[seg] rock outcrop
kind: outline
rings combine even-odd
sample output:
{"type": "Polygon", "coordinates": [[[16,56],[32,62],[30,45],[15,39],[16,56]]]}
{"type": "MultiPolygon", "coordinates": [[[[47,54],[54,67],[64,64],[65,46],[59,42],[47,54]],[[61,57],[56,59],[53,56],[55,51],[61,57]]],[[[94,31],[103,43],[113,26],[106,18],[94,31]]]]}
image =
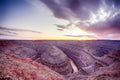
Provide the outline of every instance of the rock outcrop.
{"type": "Polygon", "coordinates": [[[6,46],[0,46],[0,52],[7,54],[14,54],[20,57],[25,58],[29,58],[33,59],[37,56],[37,52],[36,51],[32,49],[21,45],[11,44],[10,46],[10,44],[6,46]]]}
{"type": "Polygon", "coordinates": [[[99,70],[89,76],[87,80],[120,80],[120,62],[116,62],[114,63],[109,66],[100,68],[99,70]]]}
{"type": "Polygon", "coordinates": [[[41,55],[41,63],[47,66],[53,70],[63,75],[66,75],[72,73],[72,67],[69,61],[68,60],[67,56],[59,49],[55,46],[51,46],[42,54],[41,55]]]}
{"type": "Polygon", "coordinates": [[[29,59],[21,58],[18,57],[11,54],[4,54],[0,53],[0,80],[66,80],[68,79],[64,79],[63,76],[62,76],[46,67],[39,63],[37,63],[29,59]]]}
{"type": "MultiPolygon", "coordinates": [[[[95,67],[100,69],[95,70],[95,71],[88,75],[82,75],[78,72],[72,74],[67,76],[70,80],[120,80],[120,51],[118,51],[107,55],[100,59],[104,61],[105,57],[108,61],[110,58],[110,62],[109,60],[108,63],[110,65],[106,66],[102,66],[99,64],[100,65],[96,64],[99,65],[95,67]]],[[[97,63],[93,64],[93,65],[97,65],[95,64],[97,63]]],[[[87,72],[89,70],[88,68],[87,72]]]]}

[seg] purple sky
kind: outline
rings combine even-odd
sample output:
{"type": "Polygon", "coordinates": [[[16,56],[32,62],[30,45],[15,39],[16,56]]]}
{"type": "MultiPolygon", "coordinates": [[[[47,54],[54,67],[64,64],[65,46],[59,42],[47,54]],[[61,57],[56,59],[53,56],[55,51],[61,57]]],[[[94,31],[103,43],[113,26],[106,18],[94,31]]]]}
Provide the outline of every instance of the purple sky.
{"type": "Polygon", "coordinates": [[[116,40],[120,40],[120,0],[0,0],[0,39],[6,38],[7,39],[28,39],[26,38],[33,39],[57,39],[55,38],[62,39],[79,39],[86,38],[105,39],[116,40]],[[25,33],[26,34],[30,34],[31,32],[31,35],[27,35],[20,37],[22,35],[21,31],[25,33]],[[35,33],[38,36],[34,36],[35,33]]]}

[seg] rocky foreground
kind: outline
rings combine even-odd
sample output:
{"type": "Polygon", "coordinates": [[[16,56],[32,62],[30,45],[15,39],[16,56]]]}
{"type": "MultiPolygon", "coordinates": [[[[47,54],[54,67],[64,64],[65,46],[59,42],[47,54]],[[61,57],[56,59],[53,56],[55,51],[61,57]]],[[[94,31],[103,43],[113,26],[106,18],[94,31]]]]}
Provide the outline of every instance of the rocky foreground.
{"type": "Polygon", "coordinates": [[[103,42],[98,42],[94,41],[94,43],[100,43],[98,44],[93,44],[93,42],[85,42],[83,43],[71,41],[70,42],[64,41],[45,41],[41,42],[37,41],[33,42],[26,41],[20,42],[22,41],[2,41],[4,42],[0,42],[0,80],[120,80],[120,47],[119,42],[109,42],[113,44],[106,44],[103,42]]]}
{"type": "Polygon", "coordinates": [[[46,67],[39,63],[37,63],[29,59],[21,58],[18,57],[14,55],[6,54],[2,54],[1,52],[0,57],[0,80],[3,80],[1,79],[6,80],[66,80],[62,77],[64,76],[62,76],[46,67]]]}

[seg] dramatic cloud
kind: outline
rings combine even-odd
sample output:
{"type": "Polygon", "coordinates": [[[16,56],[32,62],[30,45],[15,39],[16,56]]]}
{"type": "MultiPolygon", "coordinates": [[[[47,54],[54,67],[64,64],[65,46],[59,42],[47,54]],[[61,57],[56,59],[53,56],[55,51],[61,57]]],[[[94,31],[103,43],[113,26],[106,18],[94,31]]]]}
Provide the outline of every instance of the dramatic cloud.
{"type": "MultiPolygon", "coordinates": [[[[70,21],[72,21],[76,27],[80,27],[78,28],[89,31],[94,33],[98,35],[100,35],[100,34],[108,36],[110,34],[115,34],[113,35],[120,34],[120,0],[39,0],[42,2],[51,10],[56,18],[64,19],[70,21]],[[75,22],[76,20],[77,22],[77,23],[75,22]]],[[[60,29],[58,30],[62,30],[64,29],[60,29]]]]}
{"type": "Polygon", "coordinates": [[[46,4],[47,7],[53,12],[54,16],[58,18],[69,19],[70,17],[68,13],[70,13],[69,10],[64,7],[59,3],[54,0],[41,0],[42,2],[46,4]]]}
{"type": "Polygon", "coordinates": [[[53,12],[54,16],[58,18],[67,19],[77,18],[80,19],[78,18],[84,19],[88,19],[89,18],[89,14],[91,10],[95,10],[93,11],[95,12],[99,6],[100,2],[101,4],[100,0],[39,0],[41,1],[45,4],[46,4],[47,7],[53,12]]]}

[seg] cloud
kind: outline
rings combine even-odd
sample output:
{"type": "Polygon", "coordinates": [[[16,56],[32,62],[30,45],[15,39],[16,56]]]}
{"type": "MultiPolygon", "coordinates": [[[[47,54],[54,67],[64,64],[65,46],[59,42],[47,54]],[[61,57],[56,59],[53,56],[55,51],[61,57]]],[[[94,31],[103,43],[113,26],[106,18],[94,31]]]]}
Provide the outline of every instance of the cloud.
{"type": "Polygon", "coordinates": [[[28,32],[36,33],[41,34],[41,32],[37,31],[30,30],[20,29],[16,29],[4,27],[0,27],[0,35],[3,36],[19,36],[19,33],[28,32]]]}
{"type": "MultiPolygon", "coordinates": [[[[41,35],[41,32],[32,30],[21,29],[17,29],[4,27],[0,27],[0,30],[7,30],[8,32],[13,31],[20,31],[27,32],[40,33],[41,35]]],[[[11,32],[11,33],[16,34],[16,33],[11,32]]]]}
{"type": "Polygon", "coordinates": [[[63,36],[73,37],[86,38],[98,38],[96,36],[90,35],[65,35],[63,36]]]}
{"type": "MultiPolygon", "coordinates": [[[[63,19],[70,21],[72,21],[74,24],[75,25],[81,29],[86,30],[89,32],[91,32],[98,35],[98,36],[103,37],[101,36],[106,35],[106,38],[109,34],[113,34],[115,35],[120,33],[120,0],[38,0],[40,1],[46,5],[56,18],[63,19]],[[78,22],[76,23],[74,23],[77,19],[78,22]]],[[[62,31],[64,30],[61,28],[57,30],[62,31]]]]}
{"type": "Polygon", "coordinates": [[[64,19],[68,19],[69,20],[73,18],[88,19],[89,17],[89,15],[90,11],[88,10],[91,10],[95,12],[99,6],[101,2],[100,0],[39,0],[42,2],[52,11],[55,17],[64,19]]]}
{"type": "Polygon", "coordinates": [[[0,36],[15,36],[11,34],[1,33],[0,33],[0,36]]]}
{"type": "Polygon", "coordinates": [[[83,27],[82,28],[80,23],[77,25],[80,29],[87,30],[87,31],[95,33],[99,35],[103,34],[103,35],[116,34],[114,35],[119,34],[120,34],[120,14],[116,15],[115,17],[103,22],[98,22],[94,24],[90,25],[88,26],[90,27],[85,27],[85,26],[83,27]]]}
{"type": "Polygon", "coordinates": [[[69,19],[70,16],[66,13],[69,13],[69,10],[64,7],[59,3],[58,3],[54,0],[41,0],[52,12],[55,17],[65,19],[69,19]]]}
{"type": "Polygon", "coordinates": [[[68,29],[74,24],[70,22],[71,23],[69,23],[66,25],[61,25],[55,24],[55,26],[56,26],[58,31],[65,31],[63,30],[68,29]]]}

